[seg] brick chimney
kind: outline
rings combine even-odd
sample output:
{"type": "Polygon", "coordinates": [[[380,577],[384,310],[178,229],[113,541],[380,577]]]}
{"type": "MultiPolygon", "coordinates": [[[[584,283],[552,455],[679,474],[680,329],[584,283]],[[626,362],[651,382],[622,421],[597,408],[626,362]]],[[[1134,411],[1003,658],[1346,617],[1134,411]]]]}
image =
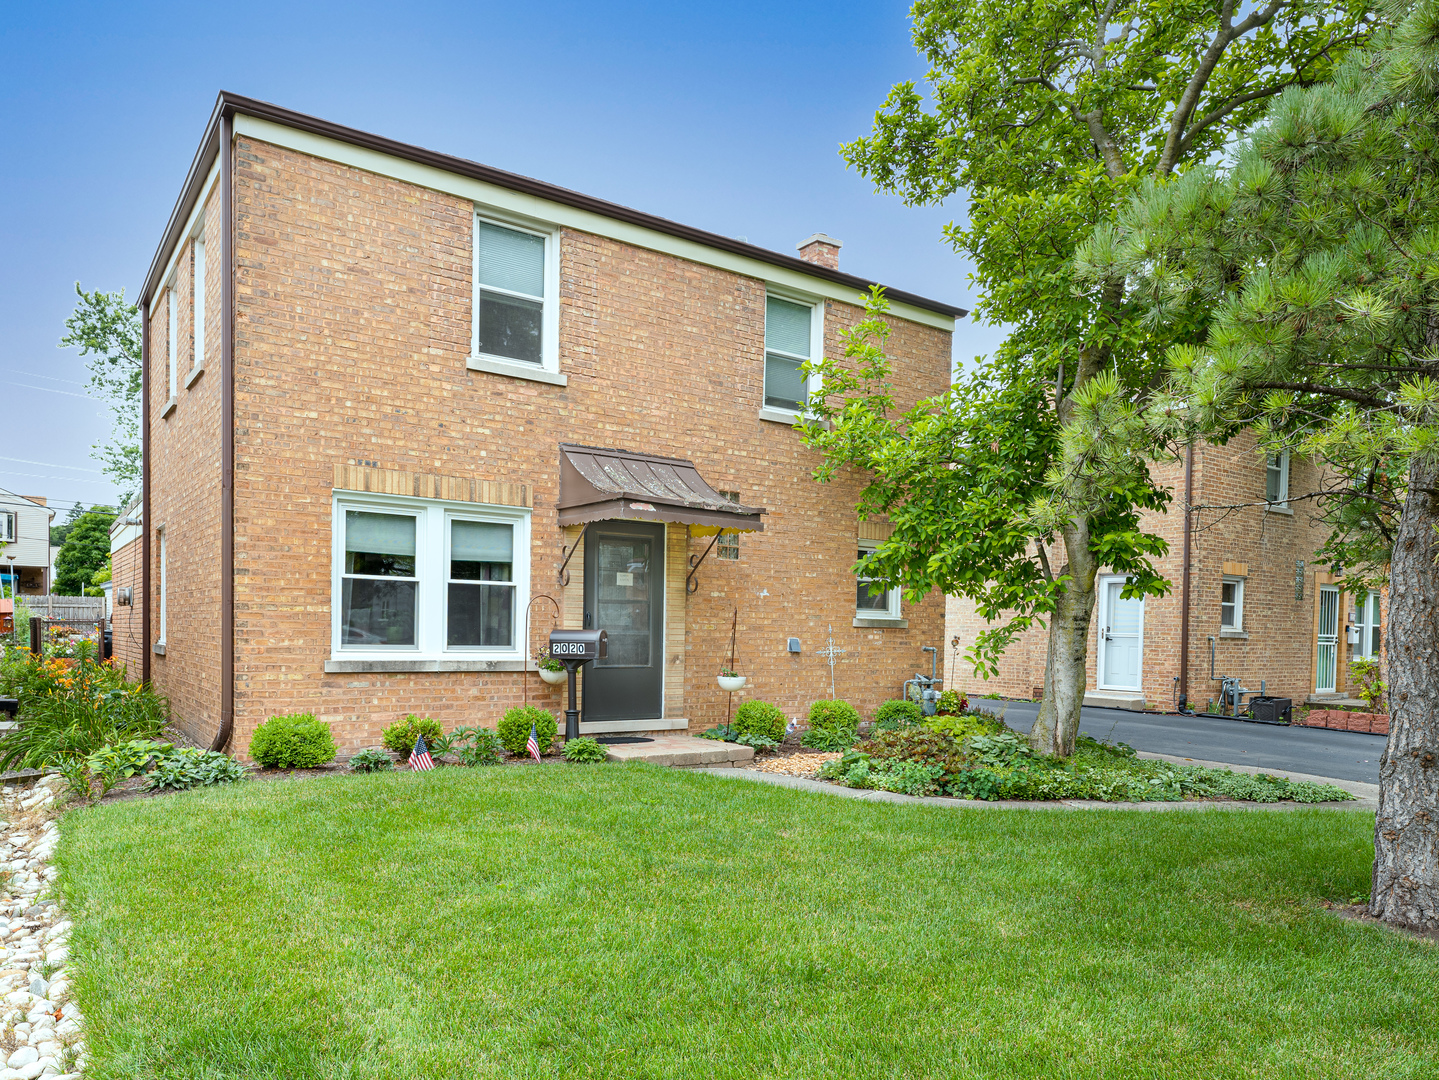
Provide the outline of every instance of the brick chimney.
{"type": "Polygon", "coordinates": [[[839,252],[843,242],[821,233],[816,233],[796,245],[800,258],[830,269],[838,269],[839,261],[839,252]]]}

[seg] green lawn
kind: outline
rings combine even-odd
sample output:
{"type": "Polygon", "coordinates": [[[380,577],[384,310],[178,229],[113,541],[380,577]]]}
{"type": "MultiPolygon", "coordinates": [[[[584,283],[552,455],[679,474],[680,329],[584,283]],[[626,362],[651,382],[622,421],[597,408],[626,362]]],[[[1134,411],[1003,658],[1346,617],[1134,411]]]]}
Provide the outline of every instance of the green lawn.
{"type": "Polygon", "coordinates": [[[492,1077],[1186,1077],[1433,1077],[1439,1074],[1439,949],[1375,928],[1342,922],[1319,907],[1368,889],[1372,815],[1348,811],[1162,813],[965,810],[874,804],[647,766],[553,766],[260,782],[80,810],[64,817],[60,882],[77,917],[73,948],[95,1077],[492,1077]]]}

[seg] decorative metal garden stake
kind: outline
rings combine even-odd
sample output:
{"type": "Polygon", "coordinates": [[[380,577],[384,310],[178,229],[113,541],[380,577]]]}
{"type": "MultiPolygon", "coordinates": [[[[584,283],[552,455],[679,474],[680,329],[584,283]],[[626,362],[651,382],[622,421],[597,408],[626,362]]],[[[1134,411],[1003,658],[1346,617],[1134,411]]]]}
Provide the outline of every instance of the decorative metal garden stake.
{"type": "Polygon", "coordinates": [[[828,628],[828,647],[816,651],[816,655],[827,658],[830,667],[831,677],[831,698],[835,698],[834,670],[837,657],[845,654],[846,650],[836,648],[833,641],[832,624],[828,628]]]}
{"type": "MultiPolygon", "coordinates": [[[[530,623],[532,609],[535,603],[541,600],[547,600],[554,608],[555,622],[559,621],[561,612],[558,603],[553,598],[546,594],[538,594],[529,601],[525,613],[525,635],[524,639],[526,672],[534,654],[530,650],[530,623]]],[[[524,700],[524,704],[528,707],[528,681],[527,677],[522,677],[524,700]]]]}
{"type": "MultiPolygon", "coordinates": [[[[727,671],[734,671],[737,625],[737,604],[732,617],[732,627],[730,657],[730,663],[727,671]]],[[[733,691],[727,691],[727,706],[726,727],[729,727],[732,711],[732,701],[733,691]]]]}

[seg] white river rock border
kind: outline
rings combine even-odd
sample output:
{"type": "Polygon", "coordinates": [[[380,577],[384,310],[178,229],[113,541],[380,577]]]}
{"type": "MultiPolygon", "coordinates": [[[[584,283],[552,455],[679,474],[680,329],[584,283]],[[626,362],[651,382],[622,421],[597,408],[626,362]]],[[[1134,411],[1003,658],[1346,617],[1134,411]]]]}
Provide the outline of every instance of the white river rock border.
{"type": "Polygon", "coordinates": [[[0,796],[0,871],[9,871],[9,879],[0,888],[0,1002],[0,1080],[33,1080],[42,1076],[58,1080],[78,1080],[83,1074],[87,1054],[82,1031],[83,1016],[70,998],[67,968],[70,921],[64,917],[57,900],[46,895],[58,871],[49,863],[59,838],[55,819],[55,797],[65,784],[59,776],[48,775],[32,787],[6,785],[0,796]]]}

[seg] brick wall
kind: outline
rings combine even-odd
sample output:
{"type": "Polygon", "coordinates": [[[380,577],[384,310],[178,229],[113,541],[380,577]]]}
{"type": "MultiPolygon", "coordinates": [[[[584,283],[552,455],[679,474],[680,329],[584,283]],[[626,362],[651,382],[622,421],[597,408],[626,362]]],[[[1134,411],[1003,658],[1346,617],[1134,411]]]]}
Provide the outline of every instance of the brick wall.
{"type": "MultiPolygon", "coordinates": [[[[1303,700],[1313,692],[1318,589],[1332,580],[1315,564],[1314,553],[1327,536],[1325,530],[1311,522],[1312,503],[1291,501],[1292,514],[1255,505],[1226,509],[1237,504],[1263,502],[1266,491],[1266,467],[1252,433],[1243,433],[1224,446],[1199,445],[1194,458],[1194,502],[1197,508],[1192,539],[1189,662],[1189,698],[1197,710],[1219,693],[1219,680],[1210,680],[1209,636],[1215,637],[1215,674],[1235,675],[1256,692],[1265,679],[1269,694],[1303,700]],[[1220,592],[1227,566],[1245,569],[1243,635],[1220,634],[1220,592]],[[1296,559],[1304,562],[1304,596],[1295,599],[1296,559]]],[[[1176,698],[1180,650],[1180,584],[1182,573],[1183,463],[1164,463],[1152,467],[1156,480],[1176,493],[1169,514],[1144,514],[1144,528],[1168,539],[1170,552],[1156,564],[1174,586],[1168,596],[1145,599],[1143,649],[1143,695],[1150,706],[1169,709],[1176,698]]],[[[1027,697],[1044,682],[1046,632],[1034,631],[1021,637],[1005,655],[999,676],[986,683],[961,663],[956,666],[957,684],[971,691],[1027,697]]],[[[963,649],[983,625],[967,601],[948,599],[946,641],[959,637],[963,649]]],[[[1318,474],[1314,464],[1294,458],[1290,467],[1290,492],[1296,495],[1318,489],[1318,474]]],[[[1097,602],[1089,640],[1089,687],[1095,688],[1100,610],[1097,602]]],[[[1342,692],[1351,648],[1343,644],[1343,622],[1353,602],[1341,598],[1340,688],[1342,692]]]]}
{"type": "MultiPolygon", "coordinates": [[[[306,710],[324,717],[347,750],[374,744],[382,728],[408,712],[429,713],[446,724],[489,723],[525,695],[558,709],[559,693],[516,671],[324,673],[331,637],[331,513],[334,465],[370,462],[379,468],[525,484],[533,491],[532,593],[555,595],[577,625],[573,595],[583,573],[577,553],[568,591],[555,584],[565,536],[557,526],[558,442],[569,441],[691,458],[711,484],[768,509],[764,532],[742,535],[740,561],[705,560],[694,595],[682,593],[687,560],[710,542],[671,527],[666,544],[669,609],[665,712],[699,729],[723,719],[727,701],[713,678],[728,656],[731,617],[739,609],[738,667],[753,680],[750,691],[797,715],[829,689],[830,668],[815,652],[832,635],[844,654],[835,671],[836,692],[866,710],[898,692],[904,676],[927,664],[921,645],[940,644],[944,607],[937,598],[905,610],[908,628],[854,628],[855,479],[819,486],[810,475],[818,462],[788,426],[761,421],[765,285],[761,281],[580,232],[561,234],[560,353],[566,388],[469,370],[472,205],[459,199],[241,137],[236,148],[236,752],[245,753],[253,726],[273,713],[306,710]],[[792,635],[804,643],[798,656],[784,648],[792,635]]],[[[174,492],[153,517],[179,519],[182,501],[199,520],[187,528],[183,566],[171,565],[195,596],[215,594],[217,544],[201,526],[211,505],[186,478],[219,474],[214,434],[195,423],[186,439],[156,438],[156,484],[174,492]]],[[[889,347],[899,361],[901,399],[939,392],[949,383],[950,334],[895,318],[889,347]]],[[[172,591],[171,642],[155,676],[197,730],[211,724],[212,687],[181,667],[209,655],[176,626],[172,591]]],[[[826,350],[840,352],[839,332],[863,315],[855,305],[826,304],[826,350]]],[[[211,279],[218,281],[217,244],[211,244],[211,279]]]]}
{"type": "Polygon", "coordinates": [[[120,590],[127,587],[132,589],[133,602],[128,605],[113,603],[111,617],[113,656],[117,662],[124,665],[130,679],[137,680],[141,677],[143,657],[142,632],[142,619],[144,591],[142,584],[142,543],[138,538],[111,553],[113,597],[118,597],[120,590]]]}

